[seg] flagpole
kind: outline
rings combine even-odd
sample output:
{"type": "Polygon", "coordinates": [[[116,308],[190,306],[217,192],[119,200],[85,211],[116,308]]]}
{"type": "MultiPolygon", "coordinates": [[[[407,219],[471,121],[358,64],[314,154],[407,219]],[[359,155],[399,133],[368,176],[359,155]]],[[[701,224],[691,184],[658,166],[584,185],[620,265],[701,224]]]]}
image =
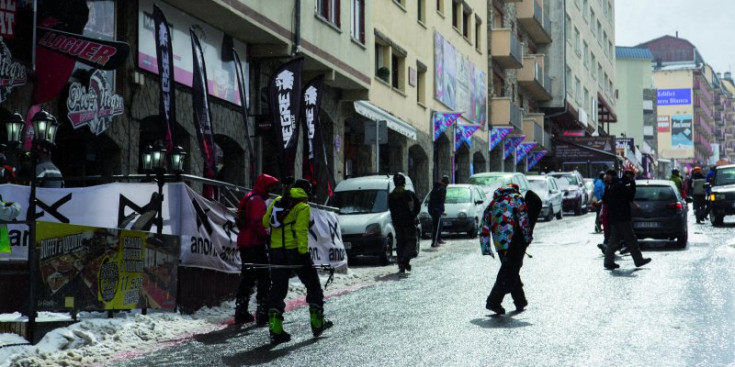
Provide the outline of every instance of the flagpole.
{"type": "Polygon", "coordinates": [[[453,128],[453,138],[452,140],[453,148],[451,156],[452,182],[454,184],[456,179],[455,174],[456,170],[455,166],[456,146],[456,123],[455,121],[453,128]]]}

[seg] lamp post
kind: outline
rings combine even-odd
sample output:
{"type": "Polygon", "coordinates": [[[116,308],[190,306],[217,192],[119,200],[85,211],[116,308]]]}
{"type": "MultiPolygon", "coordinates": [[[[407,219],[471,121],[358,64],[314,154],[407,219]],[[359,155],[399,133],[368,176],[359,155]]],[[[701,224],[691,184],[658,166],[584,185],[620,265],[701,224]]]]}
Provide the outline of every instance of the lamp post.
{"type": "MultiPolygon", "coordinates": [[[[163,188],[166,178],[166,161],[167,151],[164,145],[159,141],[153,146],[147,146],[141,154],[141,161],[143,166],[143,170],[147,173],[155,172],[155,177],[158,187],[158,203],[156,224],[157,228],[157,234],[162,234],[163,224],[162,212],[164,195],[163,194],[163,188]]],[[[169,155],[170,160],[169,164],[170,170],[179,175],[183,170],[186,153],[181,146],[174,147],[169,155]]]]}
{"type": "MultiPolygon", "coordinates": [[[[28,335],[30,343],[34,342],[36,312],[36,273],[37,267],[36,248],[35,244],[36,240],[36,196],[37,178],[36,174],[37,158],[37,152],[38,148],[44,145],[49,146],[54,146],[55,138],[59,125],[55,117],[49,113],[42,110],[35,114],[32,119],[34,131],[33,142],[31,149],[31,164],[32,162],[30,193],[26,220],[28,221],[29,229],[28,263],[29,281],[29,291],[28,310],[29,316],[28,335]]],[[[17,130],[19,135],[20,129],[17,130]]]]}

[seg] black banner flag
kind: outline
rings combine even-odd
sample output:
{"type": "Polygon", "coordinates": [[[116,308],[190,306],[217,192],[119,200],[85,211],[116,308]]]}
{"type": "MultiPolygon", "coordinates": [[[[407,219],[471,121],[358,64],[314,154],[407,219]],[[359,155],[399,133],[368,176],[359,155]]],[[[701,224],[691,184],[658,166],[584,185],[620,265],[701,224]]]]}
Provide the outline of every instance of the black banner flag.
{"type": "MultiPolygon", "coordinates": [[[[194,121],[198,139],[204,162],[204,178],[214,179],[216,174],[216,160],[214,142],[214,133],[212,128],[211,115],[208,102],[208,93],[207,78],[204,57],[200,43],[193,29],[190,29],[190,33],[192,45],[193,61],[192,100],[194,115],[194,121]]],[[[210,185],[205,185],[203,195],[209,199],[213,199],[216,197],[215,188],[210,185]]]]}
{"type": "Polygon", "coordinates": [[[165,138],[167,150],[170,152],[174,144],[174,137],[173,135],[175,119],[174,76],[174,63],[172,48],[170,30],[168,23],[163,13],[155,4],[153,16],[155,25],[155,37],[157,57],[157,61],[159,73],[159,114],[165,127],[165,138]]]}
{"type": "Polygon", "coordinates": [[[245,78],[243,72],[239,56],[235,49],[233,47],[232,52],[233,60],[235,68],[237,80],[237,85],[240,93],[241,109],[243,118],[245,134],[245,138],[250,161],[251,180],[254,180],[254,176],[255,156],[250,137],[248,122],[248,110],[247,105],[248,105],[246,89],[248,87],[244,83],[245,78]]]}
{"type": "Polygon", "coordinates": [[[319,116],[323,84],[323,74],[307,82],[304,88],[302,103],[303,103],[303,118],[306,130],[304,149],[303,174],[304,178],[310,181],[316,187],[324,187],[318,183],[326,183],[326,193],[331,197],[335,184],[334,179],[329,169],[319,116]]]}
{"type": "Polygon", "coordinates": [[[297,58],[281,66],[273,75],[268,87],[269,105],[273,128],[275,132],[276,140],[280,154],[279,161],[281,165],[280,170],[282,179],[288,176],[293,176],[296,151],[298,139],[298,115],[300,111],[301,86],[303,58],[297,58]]]}

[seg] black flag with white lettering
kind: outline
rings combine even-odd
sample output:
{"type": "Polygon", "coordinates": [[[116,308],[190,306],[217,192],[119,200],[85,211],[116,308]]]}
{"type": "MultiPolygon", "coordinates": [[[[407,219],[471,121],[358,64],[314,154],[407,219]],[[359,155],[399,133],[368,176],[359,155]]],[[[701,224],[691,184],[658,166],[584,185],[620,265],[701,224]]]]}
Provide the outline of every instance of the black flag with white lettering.
{"type": "Polygon", "coordinates": [[[281,66],[273,75],[268,85],[269,105],[273,129],[275,133],[276,141],[280,155],[280,171],[282,179],[288,176],[293,176],[296,151],[298,140],[298,115],[300,111],[301,86],[303,58],[297,58],[281,66]]]}
{"type": "MultiPolygon", "coordinates": [[[[193,61],[192,100],[193,107],[195,128],[204,162],[204,172],[203,176],[210,179],[214,179],[216,174],[216,160],[214,143],[214,136],[208,102],[208,93],[207,78],[204,57],[199,40],[193,29],[190,28],[190,33],[192,45],[193,61]]],[[[205,185],[203,195],[209,199],[214,199],[218,196],[214,187],[210,185],[205,185]]]]}
{"type": "Polygon", "coordinates": [[[166,147],[169,152],[172,150],[174,143],[174,124],[176,120],[175,115],[174,80],[174,69],[172,48],[170,30],[168,23],[163,13],[155,4],[153,15],[155,26],[155,31],[154,35],[156,44],[157,62],[159,73],[159,114],[165,129],[165,137],[166,147]]]}
{"type": "MultiPolygon", "coordinates": [[[[326,192],[327,196],[332,196],[335,184],[327,162],[327,159],[319,116],[324,76],[322,75],[308,81],[304,87],[302,102],[303,104],[303,120],[305,124],[305,142],[303,150],[304,154],[303,167],[303,176],[313,184],[316,189],[315,192],[319,194],[326,192]]],[[[317,199],[324,199],[322,196],[317,199]]]]}

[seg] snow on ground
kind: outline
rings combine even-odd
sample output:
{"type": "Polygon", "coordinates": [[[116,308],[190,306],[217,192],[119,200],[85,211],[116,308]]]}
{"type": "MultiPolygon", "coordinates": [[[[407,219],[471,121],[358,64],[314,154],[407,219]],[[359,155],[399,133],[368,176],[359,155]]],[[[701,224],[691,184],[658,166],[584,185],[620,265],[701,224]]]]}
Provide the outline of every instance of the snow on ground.
{"type": "MultiPolygon", "coordinates": [[[[59,328],[47,333],[36,346],[29,345],[26,340],[15,334],[0,334],[0,367],[13,366],[97,366],[112,365],[115,361],[142,354],[182,342],[191,338],[195,335],[219,330],[227,326],[227,322],[232,320],[234,313],[234,301],[226,301],[217,307],[201,309],[192,315],[185,315],[175,312],[148,310],[148,315],[142,315],[140,310],[136,310],[117,312],[112,319],[107,318],[107,312],[81,312],[78,316],[78,322],[67,327],[59,328]]],[[[396,272],[397,268],[393,266],[359,266],[349,269],[343,273],[334,273],[334,282],[325,289],[325,297],[375,283],[380,277],[396,272]]],[[[297,278],[292,278],[288,297],[291,301],[305,296],[305,289],[297,278]]],[[[71,320],[70,316],[66,314],[39,312],[38,320],[54,321],[71,320]]],[[[28,319],[19,313],[0,315],[0,321],[23,321],[28,319]]],[[[428,257],[433,257],[431,252],[424,252],[419,260],[424,260],[428,257]]],[[[328,275],[321,274],[321,284],[325,284],[328,275]]]]}

